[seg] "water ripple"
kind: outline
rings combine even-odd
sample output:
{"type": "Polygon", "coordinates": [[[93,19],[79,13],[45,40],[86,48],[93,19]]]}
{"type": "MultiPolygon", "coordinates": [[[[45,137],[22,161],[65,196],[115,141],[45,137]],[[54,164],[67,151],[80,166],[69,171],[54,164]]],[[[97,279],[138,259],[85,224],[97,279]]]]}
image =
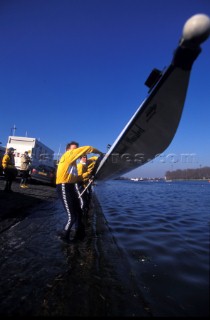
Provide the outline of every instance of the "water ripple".
{"type": "Polygon", "coordinates": [[[210,184],[202,182],[184,182],[160,183],[123,181],[110,181],[96,187],[95,191],[114,237],[125,256],[135,277],[140,289],[153,307],[154,316],[208,316],[209,312],[209,232],[210,184]]]}

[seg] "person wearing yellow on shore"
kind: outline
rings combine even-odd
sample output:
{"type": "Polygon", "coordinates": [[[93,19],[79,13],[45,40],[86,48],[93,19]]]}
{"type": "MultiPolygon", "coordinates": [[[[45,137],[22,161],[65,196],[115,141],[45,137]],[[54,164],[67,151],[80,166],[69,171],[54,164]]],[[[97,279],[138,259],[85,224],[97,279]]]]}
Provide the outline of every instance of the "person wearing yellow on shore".
{"type": "Polygon", "coordinates": [[[68,217],[68,219],[63,231],[59,232],[60,238],[65,241],[70,241],[70,232],[73,226],[75,226],[75,234],[73,240],[80,240],[84,239],[85,235],[85,229],[84,225],[82,221],[82,214],[83,214],[80,203],[80,195],[78,185],[85,177],[81,175],[78,175],[77,166],[77,160],[84,155],[91,153],[99,154],[100,155],[104,153],[95,148],[91,146],[85,146],[79,147],[78,143],[74,141],[71,142],[66,145],[66,151],[61,157],[58,164],[56,175],[56,186],[58,194],[62,202],[68,217]]]}
{"type": "Polygon", "coordinates": [[[4,173],[5,183],[5,187],[4,191],[7,192],[13,192],[13,190],[11,188],[12,184],[16,177],[18,173],[18,172],[15,166],[14,153],[15,149],[11,147],[7,149],[5,154],[3,157],[2,161],[2,165],[4,173]]]}

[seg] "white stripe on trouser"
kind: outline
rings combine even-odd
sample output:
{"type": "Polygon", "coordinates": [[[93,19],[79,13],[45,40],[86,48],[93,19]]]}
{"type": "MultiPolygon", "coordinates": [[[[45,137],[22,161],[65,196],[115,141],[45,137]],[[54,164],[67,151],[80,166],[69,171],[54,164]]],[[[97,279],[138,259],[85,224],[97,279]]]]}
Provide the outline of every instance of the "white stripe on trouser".
{"type": "Polygon", "coordinates": [[[67,230],[68,230],[69,227],[71,222],[71,215],[70,208],[69,208],[66,196],[66,193],[65,184],[62,184],[62,195],[64,203],[68,216],[68,221],[64,229],[67,230]]]}
{"type": "Polygon", "coordinates": [[[82,210],[84,206],[84,202],[79,191],[79,188],[77,183],[75,183],[76,190],[78,194],[78,197],[80,201],[80,206],[82,210]]]}

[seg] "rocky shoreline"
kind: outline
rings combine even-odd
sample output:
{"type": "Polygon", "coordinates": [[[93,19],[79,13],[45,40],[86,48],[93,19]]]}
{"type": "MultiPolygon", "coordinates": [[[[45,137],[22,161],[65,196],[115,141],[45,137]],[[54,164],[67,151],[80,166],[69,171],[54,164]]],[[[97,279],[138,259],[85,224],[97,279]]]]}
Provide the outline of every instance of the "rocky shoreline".
{"type": "Polygon", "coordinates": [[[62,243],[56,236],[56,227],[61,227],[64,217],[59,205],[55,188],[45,185],[31,184],[29,189],[21,189],[17,180],[12,187],[14,191],[11,195],[3,192],[3,180],[0,179],[0,213],[1,271],[2,279],[0,283],[0,315],[13,316],[117,316],[123,317],[128,316],[151,316],[150,310],[134,284],[125,261],[112,236],[97,199],[94,194],[92,204],[86,224],[86,236],[85,240],[71,245],[62,243]]]}

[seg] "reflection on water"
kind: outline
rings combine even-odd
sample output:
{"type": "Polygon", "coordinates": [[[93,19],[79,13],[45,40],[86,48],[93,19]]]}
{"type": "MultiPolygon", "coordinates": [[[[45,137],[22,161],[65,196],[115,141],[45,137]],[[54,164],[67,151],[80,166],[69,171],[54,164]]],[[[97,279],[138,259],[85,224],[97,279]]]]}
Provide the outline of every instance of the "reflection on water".
{"type": "Polygon", "coordinates": [[[96,185],[94,190],[98,198],[113,235],[129,264],[131,271],[135,277],[137,285],[151,306],[154,316],[208,316],[209,312],[209,231],[210,183],[198,181],[192,182],[156,182],[110,181],[105,183],[96,185]]]}

